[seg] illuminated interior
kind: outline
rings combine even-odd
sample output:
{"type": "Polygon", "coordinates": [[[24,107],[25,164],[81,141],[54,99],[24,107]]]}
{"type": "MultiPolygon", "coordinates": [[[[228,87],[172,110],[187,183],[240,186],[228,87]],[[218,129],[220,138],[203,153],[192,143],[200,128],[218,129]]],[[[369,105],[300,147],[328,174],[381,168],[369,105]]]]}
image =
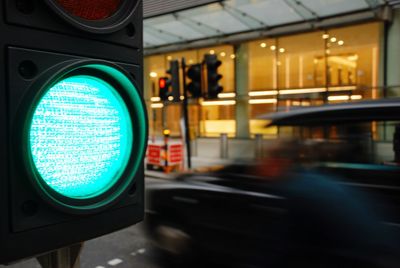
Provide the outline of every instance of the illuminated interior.
{"type": "Polygon", "coordinates": [[[218,100],[194,103],[190,104],[191,128],[197,137],[214,137],[227,132],[229,136],[235,137],[236,106],[244,102],[248,102],[250,134],[266,133],[262,129],[263,123],[257,118],[262,114],[280,111],[287,111],[303,106],[314,106],[323,104],[355,101],[380,98],[382,93],[379,88],[381,56],[380,52],[383,24],[378,22],[364,24],[278,37],[274,38],[267,38],[246,42],[241,45],[247,46],[247,52],[240,57],[247,57],[247,71],[237,72],[236,59],[240,56],[233,46],[227,45],[190,50],[145,57],[145,68],[148,72],[145,77],[147,84],[145,91],[149,92],[151,134],[159,135],[163,124],[168,126],[173,136],[180,136],[180,130],[179,119],[181,115],[180,105],[162,105],[158,98],[157,86],[157,79],[165,74],[171,60],[178,60],[185,56],[187,64],[193,64],[201,62],[205,54],[216,54],[222,62],[219,72],[224,76],[220,83],[225,89],[219,96],[218,100]],[[234,84],[240,75],[247,83],[248,94],[238,94],[234,84]]]}

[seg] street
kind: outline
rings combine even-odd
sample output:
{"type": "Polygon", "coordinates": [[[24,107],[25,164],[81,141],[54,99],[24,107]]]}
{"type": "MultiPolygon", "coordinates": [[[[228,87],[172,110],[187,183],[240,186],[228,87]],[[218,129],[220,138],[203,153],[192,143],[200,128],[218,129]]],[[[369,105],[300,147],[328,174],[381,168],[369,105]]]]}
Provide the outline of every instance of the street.
{"type": "MultiPolygon", "coordinates": [[[[154,253],[151,248],[151,244],[144,235],[144,231],[142,223],[102,237],[85,242],[81,255],[81,268],[102,268],[111,267],[126,268],[130,267],[149,268],[160,268],[161,266],[157,265],[155,260],[156,258],[154,253]]],[[[23,261],[7,266],[0,265],[0,268],[35,268],[40,266],[35,259],[28,259],[30,260],[23,261]]],[[[154,179],[146,178],[146,184],[152,184],[161,182],[165,182],[165,180],[154,179]]]]}

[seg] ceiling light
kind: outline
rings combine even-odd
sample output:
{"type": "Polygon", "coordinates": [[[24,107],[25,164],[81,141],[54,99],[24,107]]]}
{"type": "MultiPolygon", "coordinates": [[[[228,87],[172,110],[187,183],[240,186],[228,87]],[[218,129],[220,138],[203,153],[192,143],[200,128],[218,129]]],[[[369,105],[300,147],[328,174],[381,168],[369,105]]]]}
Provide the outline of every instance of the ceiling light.
{"type": "Polygon", "coordinates": [[[236,103],[236,101],[232,100],[227,100],[223,101],[205,101],[201,102],[201,105],[204,106],[220,106],[235,105],[236,103]]]}
{"type": "Polygon", "coordinates": [[[229,92],[231,93],[220,93],[218,94],[218,98],[233,98],[237,95],[233,92],[229,92]]]}
{"type": "Polygon", "coordinates": [[[351,98],[347,95],[338,95],[334,96],[330,96],[328,97],[328,101],[345,101],[350,99],[351,98]]]}
{"type": "Polygon", "coordinates": [[[159,97],[152,97],[149,99],[153,102],[157,102],[161,100],[161,98],[159,97]]]}
{"type": "Polygon", "coordinates": [[[249,104],[273,104],[277,103],[277,99],[251,99],[253,100],[249,100],[249,104]]]}
{"type": "Polygon", "coordinates": [[[294,89],[280,90],[279,93],[281,95],[301,94],[318,93],[322,92],[326,92],[326,88],[306,88],[302,89],[294,89]]]}
{"type": "Polygon", "coordinates": [[[276,90],[270,90],[268,91],[253,91],[248,93],[248,95],[252,97],[259,96],[264,96],[277,95],[278,93],[278,91],[276,90]]]}
{"type": "Polygon", "coordinates": [[[151,103],[151,108],[155,109],[159,108],[163,108],[165,106],[161,103],[153,103],[152,105],[151,103]]]}
{"type": "Polygon", "coordinates": [[[362,95],[352,95],[351,98],[351,100],[358,100],[362,99],[362,95]]]}

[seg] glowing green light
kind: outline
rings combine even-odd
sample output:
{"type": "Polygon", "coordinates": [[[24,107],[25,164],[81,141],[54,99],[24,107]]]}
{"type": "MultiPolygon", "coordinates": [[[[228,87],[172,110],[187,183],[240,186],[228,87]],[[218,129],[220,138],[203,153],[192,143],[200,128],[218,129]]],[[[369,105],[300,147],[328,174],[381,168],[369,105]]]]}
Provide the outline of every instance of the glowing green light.
{"type": "Polygon", "coordinates": [[[86,199],[100,195],[112,187],[119,179],[127,164],[131,151],[133,139],[131,119],[124,101],[113,87],[108,83],[96,77],[85,75],[76,75],[60,81],[49,89],[40,100],[34,111],[30,127],[29,140],[32,160],[42,180],[53,190],[66,197],[77,199],[86,199]]]}

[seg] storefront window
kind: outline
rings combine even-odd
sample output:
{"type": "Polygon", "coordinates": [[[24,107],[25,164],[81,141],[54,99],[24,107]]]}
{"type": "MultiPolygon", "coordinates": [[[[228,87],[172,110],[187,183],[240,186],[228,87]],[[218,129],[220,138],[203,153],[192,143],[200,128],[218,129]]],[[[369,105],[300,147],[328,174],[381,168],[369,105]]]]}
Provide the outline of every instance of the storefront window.
{"type": "Polygon", "coordinates": [[[276,54],[277,50],[276,39],[266,39],[258,41],[249,42],[248,47],[249,45],[249,90],[258,90],[275,89],[278,87],[277,78],[277,65],[276,54]]]}
{"type": "MultiPolygon", "coordinates": [[[[235,91],[234,84],[234,70],[235,54],[232,46],[218,46],[216,47],[170,53],[154,56],[146,57],[145,62],[145,70],[149,71],[145,78],[146,91],[151,92],[150,97],[147,101],[149,106],[150,135],[155,137],[162,135],[162,130],[166,128],[171,129],[171,136],[181,136],[181,127],[180,120],[182,116],[182,108],[180,103],[162,103],[159,99],[158,81],[160,77],[168,76],[166,72],[170,67],[170,62],[176,60],[180,62],[182,58],[185,58],[187,66],[203,62],[205,54],[215,54],[222,63],[218,70],[222,77],[220,83],[223,87],[223,93],[235,91]]],[[[206,100],[207,104],[201,105],[202,101],[190,100],[189,110],[190,124],[190,134],[192,138],[200,136],[208,137],[217,136],[221,133],[228,133],[233,137],[235,133],[234,106],[221,104],[206,100]]],[[[183,95],[183,74],[181,69],[180,74],[181,95],[183,95]]],[[[204,88],[204,94],[206,94],[206,88],[204,88]]]]}
{"type": "Polygon", "coordinates": [[[226,104],[222,102],[223,103],[216,105],[201,105],[201,113],[202,119],[200,125],[201,136],[206,137],[217,137],[222,133],[226,133],[230,137],[234,137],[236,132],[235,113],[234,105],[230,105],[228,100],[226,104]]]}
{"type": "Polygon", "coordinates": [[[149,135],[153,138],[162,135],[163,126],[162,125],[162,109],[160,108],[162,104],[159,104],[155,106],[152,105],[153,103],[150,98],[158,96],[158,79],[164,75],[166,71],[165,66],[165,59],[163,55],[157,55],[155,56],[149,56],[144,59],[144,75],[145,85],[144,89],[147,99],[145,99],[147,106],[148,110],[149,124],[149,135]]]}
{"type": "Polygon", "coordinates": [[[317,87],[324,86],[326,82],[325,77],[325,63],[324,54],[325,48],[324,39],[322,38],[323,32],[317,32],[302,34],[286,37],[279,38],[277,41],[278,69],[278,85],[280,89],[312,88],[317,87]]]}
{"type": "Polygon", "coordinates": [[[223,86],[223,92],[235,92],[234,83],[234,62],[235,57],[234,50],[232,46],[218,46],[216,47],[211,47],[198,50],[198,62],[202,62],[204,58],[204,55],[209,54],[213,54],[217,55],[217,57],[222,63],[218,70],[222,77],[220,81],[220,85],[223,86]]]}
{"type": "MultiPolygon", "coordinates": [[[[183,57],[184,58],[186,62],[187,65],[195,64],[199,62],[198,59],[198,51],[196,50],[192,50],[190,51],[183,51],[172,53],[165,54],[165,60],[167,64],[167,69],[169,69],[170,63],[172,61],[178,61],[180,64],[183,57]]],[[[181,67],[179,71],[180,75],[180,85],[181,95],[183,95],[183,75],[181,67]]]]}
{"type": "MultiPolygon", "coordinates": [[[[260,115],[279,111],[287,111],[301,107],[379,98],[382,96],[382,90],[378,90],[381,46],[380,48],[383,24],[378,22],[274,38],[269,38],[247,42],[248,70],[242,73],[248,74],[247,80],[249,96],[236,96],[235,79],[235,62],[236,56],[233,46],[228,45],[176,52],[146,57],[145,62],[145,86],[149,96],[150,134],[159,135],[163,128],[170,128],[173,135],[181,135],[179,120],[181,116],[181,107],[178,103],[165,105],[157,100],[158,94],[158,78],[166,75],[170,61],[185,58],[188,65],[199,63],[203,62],[205,54],[215,54],[222,63],[218,71],[223,77],[220,82],[224,89],[222,93],[231,93],[224,96],[219,96],[218,100],[191,100],[189,107],[191,135],[198,137],[214,137],[226,132],[231,137],[236,135],[235,129],[236,125],[235,106],[237,102],[248,98],[250,115],[250,131],[252,135],[261,134],[268,136],[277,136],[278,130],[265,130],[266,121],[258,119],[260,115]]],[[[184,83],[181,79],[181,90],[184,83]]]]}
{"type": "Polygon", "coordinates": [[[345,90],[347,85],[349,90],[341,92],[330,93],[330,100],[341,99],[337,96],[348,95],[355,100],[364,99],[373,99],[379,97],[378,82],[379,54],[379,42],[381,27],[381,23],[371,23],[363,25],[353,26],[327,31],[327,47],[326,52],[328,60],[327,69],[328,67],[328,86],[341,88],[345,90]]]}

